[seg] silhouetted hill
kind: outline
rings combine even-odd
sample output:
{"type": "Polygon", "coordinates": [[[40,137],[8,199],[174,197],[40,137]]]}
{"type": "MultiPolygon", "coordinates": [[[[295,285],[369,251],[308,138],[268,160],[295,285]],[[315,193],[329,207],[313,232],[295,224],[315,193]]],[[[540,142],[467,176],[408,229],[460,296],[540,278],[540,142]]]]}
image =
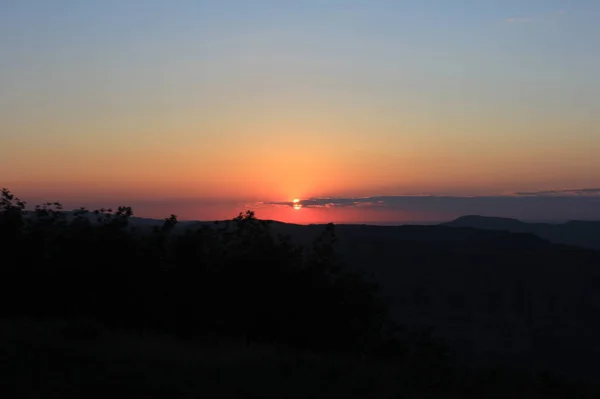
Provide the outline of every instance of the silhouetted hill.
{"type": "MultiPolygon", "coordinates": [[[[468,227],[489,229],[498,230],[524,229],[526,223],[520,221],[516,219],[497,217],[486,217],[475,215],[467,215],[458,218],[453,221],[447,223],[443,223],[440,225],[446,225],[452,227],[468,227]]],[[[524,232],[523,230],[518,232],[524,232]]]]}
{"type": "Polygon", "coordinates": [[[571,221],[559,224],[541,223],[526,223],[515,219],[470,215],[461,217],[453,221],[441,224],[444,226],[455,227],[470,227],[478,229],[493,230],[503,230],[516,233],[527,233],[534,234],[551,242],[596,249],[600,249],[600,221],[571,221]]]}
{"type": "MultiPolygon", "coordinates": [[[[380,284],[391,301],[395,317],[403,324],[433,327],[435,332],[450,342],[464,360],[476,364],[491,362],[517,364],[525,368],[548,368],[572,375],[592,377],[595,369],[594,362],[600,358],[600,344],[597,338],[600,332],[600,252],[552,243],[533,234],[467,227],[431,226],[395,226],[337,225],[338,249],[347,264],[364,269],[380,284]]],[[[289,234],[298,241],[307,242],[324,227],[316,225],[308,226],[276,224],[275,229],[289,234]]],[[[504,224],[517,226],[522,222],[501,220],[504,224]]]]}
{"type": "MultiPolygon", "coordinates": [[[[392,317],[400,324],[411,327],[430,327],[455,350],[459,361],[478,365],[489,363],[540,370],[547,369],[577,377],[595,375],[600,351],[600,252],[552,242],[529,230],[541,224],[548,232],[554,227],[587,233],[594,222],[572,222],[561,225],[523,223],[517,220],[467,217],[446,225],[428,226],[417,225],[395,226],[335,225],[335,249],[344,263],[371,276],[390,300],[392,317]]],[[[201,303],[211,303],[204,310],[209,311],[222,287],[228,287],[236,301],[221,306],[230,313],[253,299],[252,312],[265,306],[253,298],[258,293],[271,291],[267,304],[278,311],[277,319],[290,312],[281,308],[285,295],[299,313],[309,305],[320,314],[318,336],[327,334],[324,323],[336,316],[336,311],[322,311],[321,300],[336,298],[327,294],[319,294],[317,286],[309,279],[299,284],[296,277],[289,280],[290,287],[300,287],[292,295],[277,286],[285,274],[274,279],[267,274],[276,272],[280,261],[274,251],[283,250],[293,272],[295,255],[283,246],[254,247],[264,244],[260,229],[255,234],[251,223],[248,238],[231,238],[239,221],[223,221],[218,226],[233,226],[222,234],[184,231],[203,226],[217,226],[212,222],[186,222],[185,226],[179,225],[167,242],[137,249],[149,265],[166,261],[176,264],[181,277],[158,274],[153,284],[171,282],[167,292],[158,297],[149,284],[142,283],[134,268],[131,279],[121,284],[124,292],[133,288],[152,291],[143,298],[156,298],[157,306],[177,292],[181,314],[196,315],[188,307],[188,295],[201,303]],[[199,272],[198,265],[227,264],[231,253],[235,254],[235,268],[216,283],[203,277],[190,279],[199,272]],[[264,272],[267,263],[272,261],[273,268],[264,272]],[[222,240],[229,244],[220,250],[222,240]],[[178,236],[184,237],[177,245],[178,236]]],[[[293,242],[309,247],[327,228],[322,225],[300,225],[272,222],[269,233],[289,235],[293,242]]],[[[106,246],[107,235],[99,237],[104,248],[116,248],[120,265],[135,266],[139,255],[126,249],[131,237],[125,235],[121,246],[106,246]]],[[[165,221],[130,218],[130,225],[139,229],[158,227],[165,221]]],[[[326,250],[316,264],[316,277],[322,261],[330,262],[330,255],[326,250]]],[[[97,261],[97,254],[90,258],[86,249],[80,249],[82,259],[97,261]]],[[[349,314],[359,311],[364,304],[358,303],[349,314]]],[[[327,342],[334,342],[344,334],[339,332],[327,342]]],[[[362,321],[354,326],[357,332],[365,327],[362,321]]],[[[41,287],[48,286],[46,276],[39,281],[41,287]]],[[[174,312],[162,310],[166,321],[174,312]]],[[[244,321],[251,326],[258,323],[253,319],[244,321]]],[[[68,240],[80,240],[79,236],[67,236],[68,240]]],[[[42,235],[29,238],[35,243],[42,235]]],[[[31,254],[18,251],[20,257],[31,254]]],[[[63,256],[71,256],[70,248],[63,256]]],[[[330,306],[338,306],[337,298],[330,306]]],[[[346,322],[354,323],[349,315],[346,322]]],[[[241,317],[251,310],[240,312],[241,317]]],[[[47,256],[53,257],[53,248],[47,256]]],[[[123,306],[116,302],[115,309],[123,306]]],[[[79,258],[73,255],[76,265],[79,258]]]]}
{"type": "MultiPolygon", "coordinates": [[[[129,225],[134,228],[141,231],[150,230],[155,227],[159,227],[164,223],[164,219],[147,218],[141,217],[133,216],[129,218],[129,225]]],[[[197,221],[178,221],[178,223],[175,227],[176,230],[183,231],[190,227],[202,225],[210,225],[215,222],[197,221]]],[[[97,217],[99,216],[89,211],[87,214],[80,216],[87,219],[94,224],[98,224],[97,217]]],[[[64,211],[60,213],[65,215],[67,221],[72,221],[77,211],[64,211]]],[[[35,217],[35,213],[30,211],[26,215],[29,217],[35,217]]]]}

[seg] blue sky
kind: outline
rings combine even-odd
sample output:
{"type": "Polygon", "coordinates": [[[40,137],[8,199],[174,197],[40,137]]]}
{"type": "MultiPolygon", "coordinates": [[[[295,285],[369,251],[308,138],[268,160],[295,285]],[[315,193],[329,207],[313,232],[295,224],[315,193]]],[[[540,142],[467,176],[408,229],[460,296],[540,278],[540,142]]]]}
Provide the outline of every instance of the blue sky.
{"type": "Polygon", "coordinates": [[[0,3],[0,182],[27,196],[80,198],[94,196],[137,198],[187,198],[289,201],[293,198],[387,196],[421,193],[440,195],[503,195],[507,192],[557,190],[597,187],[600,180],[600,106],[600,23],[600,2],[590,0],[414,1],[343,0],[249,1],[124,1],[5,0],[0,3]]]}

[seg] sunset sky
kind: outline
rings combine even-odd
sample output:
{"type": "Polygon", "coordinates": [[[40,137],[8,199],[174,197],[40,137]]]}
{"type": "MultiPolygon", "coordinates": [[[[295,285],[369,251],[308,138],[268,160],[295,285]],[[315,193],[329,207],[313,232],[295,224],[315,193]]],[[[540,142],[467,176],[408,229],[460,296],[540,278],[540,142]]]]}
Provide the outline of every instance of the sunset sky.
{"type": "Polygon", "coordinates": [[[436,221],[471,213],[539,219],[600,218],[600,176],[600,1],[594,0],[318,0],[142,0],[4,0],[0,2],[0,185],[29,201],[61,200],[68,206],[132,205],[139,216],[162,217],[174,212],[185,219],[226,219],[247,208],[255,209],[259,217],[302,223],[436,221]],[[301,209],[294,209],[292,199],[300,199],[301,209]]]}

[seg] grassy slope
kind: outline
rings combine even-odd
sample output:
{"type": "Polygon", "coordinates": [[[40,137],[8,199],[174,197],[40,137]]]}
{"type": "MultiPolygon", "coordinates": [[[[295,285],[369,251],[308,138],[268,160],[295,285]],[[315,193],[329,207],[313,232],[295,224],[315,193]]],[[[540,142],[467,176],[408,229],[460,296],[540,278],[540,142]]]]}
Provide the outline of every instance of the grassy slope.
{"type": "MultiPolygon", "coordinates": [[[[231,343],[212,346],[180,342],[165,336],[139,337],[129,333],[105,330],[100,338],[92,341],[77,341],[66,339],[61,331],[66,323],[56,321],[0,320],[0,397],[33,398],[105,398],[114,396],[136,398],[327,398],[406,398],[505,397],[511,391],[513,397],[533,398],[544,397],[600,397],[596,396],[579,396],[572,388],[551,386],[530,380],[522,387],[514,377],[495,377],[490,380],[480,376],[455,385],[467,387],[460,391],[453,387],[454,394],[433,391],[422,387],[416,390],[410,388],[410,375],[414,368],[368,361],[362,361],[281,350],[272,347],[252,346],[231,343]]],[[[432,385],[434,378],[430,380],[424,385],[432,385]]]]}

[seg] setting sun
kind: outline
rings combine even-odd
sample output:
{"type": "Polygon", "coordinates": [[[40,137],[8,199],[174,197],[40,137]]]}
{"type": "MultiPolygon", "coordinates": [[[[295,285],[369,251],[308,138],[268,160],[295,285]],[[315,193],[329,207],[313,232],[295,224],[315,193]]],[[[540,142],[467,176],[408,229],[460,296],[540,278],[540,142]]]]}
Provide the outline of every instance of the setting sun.
{"type": "Polygon", "coordinates": [[[301,206],[300,201],[299,199],[295,199],[291,202],[293,202],[293,208],[296,210],[298,210],[302,208],[302,204],[301,206]]]}

